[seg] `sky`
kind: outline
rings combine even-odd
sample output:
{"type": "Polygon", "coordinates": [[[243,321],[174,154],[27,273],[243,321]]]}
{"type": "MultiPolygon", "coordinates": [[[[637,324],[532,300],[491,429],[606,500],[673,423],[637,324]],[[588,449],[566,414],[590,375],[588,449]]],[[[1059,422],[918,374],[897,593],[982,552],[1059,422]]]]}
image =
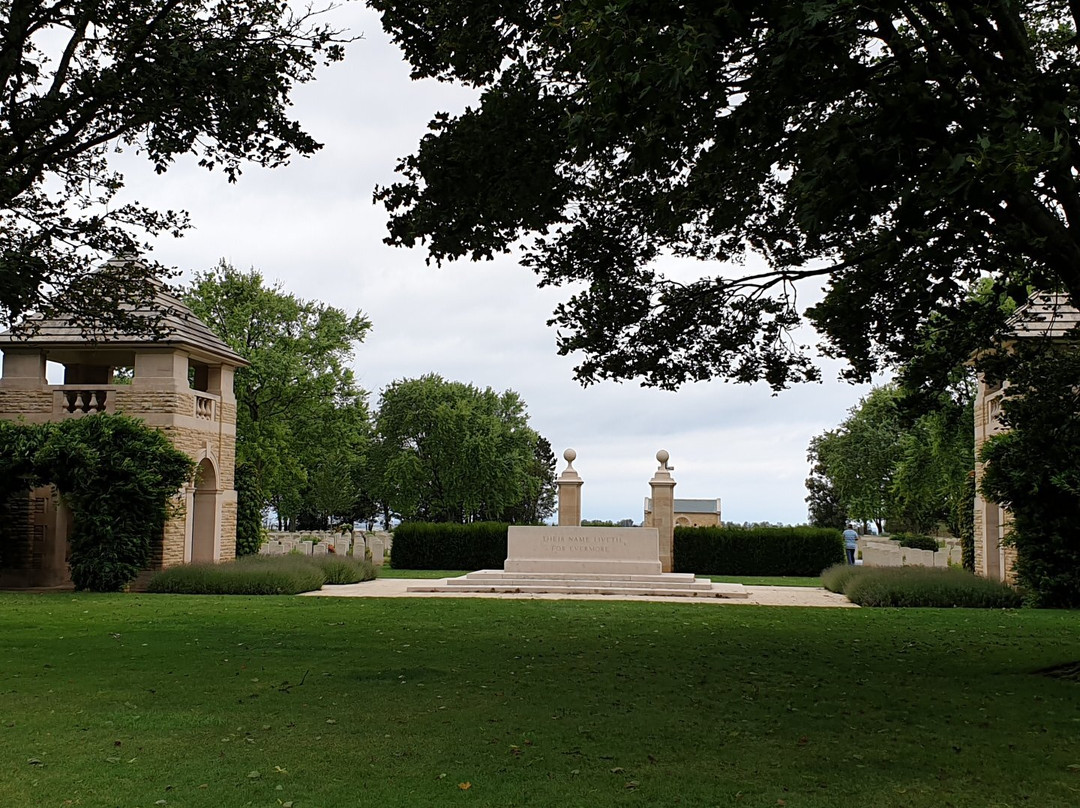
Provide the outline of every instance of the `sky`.
{"type": "MultiPolygon", "coordinates": [[[[115,164],[127,177],[123,198],[156,207],[188,210],[195,228],[181,239],[163,238],[155,243],[153,257],[186,273],[209,270],[222,259],[241,269],[255,268],[289,293],[367,315],[374,327],[354,355],[354,372],[375,406],[380,391],[392,381],[433,373],[481,387],[516,390],[527,404],[532,427],[549,440],[563,469],[562,450],[573,447],[582,479],[582,518],[640,521],[659,449],[670,451],[676,498],[720,498],[725,522],[805,523],[806,448],[812,436],[835,427],[870,388],[837,381],[838,363],[822,361],[824,383],[793,388],[774,396],[768,386],[696,382],[674,393],[642,388],[635,382],[597,384],[584,389],[573,378],[574,357],[557,356],[554,330],[545,325],[556,305],[570,296],[570,289],[536,289],[535,276],[509,256],[490,262],[428,266],[423,251],[384,246],[387,213],[371,201],[374,187],[393,183],[396,160],[413,152],[435,111],[459,112],[473,99],[470,90],[430,81],[412,82],[402,55],[382,31],[376,14],[355,2],[333,10],[330,20],[362,38],[348,47],[346,61],[322,69],[313,83],[299,87],[293,95],[295,117],[325,147],[314,156],[271,171],[249,166],[235,185],[185,159],[160,176],[133,154],[119,155],[115,164]]],[[[703,264],[696,272],[716,274],[720,268],[703,264]]]]}

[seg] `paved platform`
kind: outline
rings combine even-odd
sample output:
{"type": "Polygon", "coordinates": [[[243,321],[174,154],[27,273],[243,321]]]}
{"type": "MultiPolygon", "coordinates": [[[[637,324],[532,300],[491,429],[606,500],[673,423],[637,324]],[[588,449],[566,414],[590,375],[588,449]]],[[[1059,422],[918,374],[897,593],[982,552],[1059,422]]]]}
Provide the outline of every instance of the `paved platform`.
{"type": "Polygon", "coordinates": [[[742,586],[743,597],[688,598],[656,595],[625,595],[544,593],[532,592],[487,593],[455,591],[445,583],[450,579],[403,579],[381,579],[350,585],[325,586],[319,591],[306,593],[301,596],[328,597],[416,598],[458,598],[462,597],[557,600],[614,600],[722,604],[847,608],[859,608],[844,596],[821,588],[770,586],[742,586]],[[412,587],[435,591],[409,591],[412,587]]]}

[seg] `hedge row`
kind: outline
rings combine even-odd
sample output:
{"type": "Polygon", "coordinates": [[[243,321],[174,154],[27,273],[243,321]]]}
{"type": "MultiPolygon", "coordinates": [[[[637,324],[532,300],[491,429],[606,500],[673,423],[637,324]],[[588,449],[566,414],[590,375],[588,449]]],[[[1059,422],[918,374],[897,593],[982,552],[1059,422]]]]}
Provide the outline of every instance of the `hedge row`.
{"type": "Polygon", "coordinates": [[[475,523],[469,524],[439,523],[403,523],[395,528],[391,552],[391,566],[396,569],[434,570],[459,569],[473,570],[486,569],[502,569],[507,556],[507,523],[475,523]]]}
{"type": "Polygon", "coordinates": [[[156,593],[185,594],[289,595],[318,590],[325,584],[348,584],[374,579],[377,573],[371,562],[336,556],[310,557],[291,553],[283,556],[248,556],[226,563],[203,563],[175,566],[158,573],[149,582],[148,591],[156,593]]]}
{"type": "Polygon", "coordinates": [[[1021,606],[1021,595],[1013,588],[1001,582],[980,577],[968,571],[956,568],[936,568],[917,566],[889,567],[837,566],[823,571],[822,582],[826,589],[844,594],[849,600],[863,607],[1014,608],[1021,606]]]}
{"type": "Polygon", "coordinates": [[[842,532],[836,529],[799,527],[759,528],[720,527],[676,527],[674,533],[674,571],[711,575],[752,576],[818,576],[826,568],[845,559],[842,532]]]}
{"type": "Polygon", "coordinates": [[[890,537],[893,541],[898,541],[900,546],[906,548],[925,550],[936,552],[941,549],[941,542],[932,537],[920,534],[896,533],[890,537]]]}

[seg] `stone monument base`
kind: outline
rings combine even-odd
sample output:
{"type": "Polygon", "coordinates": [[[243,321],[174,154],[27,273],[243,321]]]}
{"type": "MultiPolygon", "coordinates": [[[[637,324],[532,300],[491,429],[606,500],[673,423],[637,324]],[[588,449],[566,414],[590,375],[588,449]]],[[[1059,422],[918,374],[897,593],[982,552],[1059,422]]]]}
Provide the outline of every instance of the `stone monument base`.
{"type": "Polygon", "coordinates": [[[508,530],[508,556],[503,570],[482,570],[459,577],[409,586],[408,592],[441,592],[493,594],[630,595],[642,596],[736,598],[748,596],[741,585],[720,585],[688,573],[661,573],[658,531],[654,528],[548,527],[512,527],[508,530]]]}
{"type": "Polygon", "coordinates": [[[504,570],[482,570],[459,577],[418,583],[407,588],[408,592],[496,594],[645,596],[650,597],[747,598],[749,594],[741,584],[715,584],[706,578],[699,578],[687,573],[660,573],[653,575],[603,575],[583,573],[511,573],[504,570]]]}

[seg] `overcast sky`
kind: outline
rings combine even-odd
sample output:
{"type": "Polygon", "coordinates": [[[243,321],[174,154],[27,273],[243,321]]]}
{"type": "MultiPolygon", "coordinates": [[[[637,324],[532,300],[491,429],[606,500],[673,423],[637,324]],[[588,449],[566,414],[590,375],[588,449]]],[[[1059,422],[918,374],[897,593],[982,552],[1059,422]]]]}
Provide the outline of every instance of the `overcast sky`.
{"type": "Polygon", "coordinates": [[[569,296],[568,290],[536,289],[534,275],[510,259],[481,264],[459,263],[436,269],[425,264],[423,251],[385,247],[385,210],[372,204],[373,187],[393,182],[396,159],[413,152],[435,110],[460,111],[472,96],[465,90],[432,82],[412,82],[404,60],[382,31],[376,15],[356,2],[333,11],[334,20],[364,38],[349,47],[346,61],[323,70],[315,82],[300,88],[294,96],[296,117],[325,147],[315,156],[272,171],[249,168],[235,186],[184,161],[161,177],[126,156],[121,163],[129,184],[125,196],[156,207],[187,209],[196,228],[182,239],[162,239],[153,256],[186,272],[209,269],[223,258],[238,268],[255,268],[293,294],[366,314],[374,325],[367,340],[355,350],[354,371],[374,404],[388,382],[434,372],[452,380],[517,391],[527,403],[532,426],[550,440],[563,469],[562,451],[573,446],[581,476],[584,519],[640,519],[658,448],[670,451],[678,497],[722,498],[725,521],[805,522],[806,447],[812,436],[835,426],[868,389],[836,381],[837,364],[824,363],[825,383],[794,388],[774,397],[765,385],[693,384],[675,393],[644,389],[633,383],[580,386],[572,379],[573,357],[557,357],[554,330],[544,325],[557,303],[569,296]]]}

